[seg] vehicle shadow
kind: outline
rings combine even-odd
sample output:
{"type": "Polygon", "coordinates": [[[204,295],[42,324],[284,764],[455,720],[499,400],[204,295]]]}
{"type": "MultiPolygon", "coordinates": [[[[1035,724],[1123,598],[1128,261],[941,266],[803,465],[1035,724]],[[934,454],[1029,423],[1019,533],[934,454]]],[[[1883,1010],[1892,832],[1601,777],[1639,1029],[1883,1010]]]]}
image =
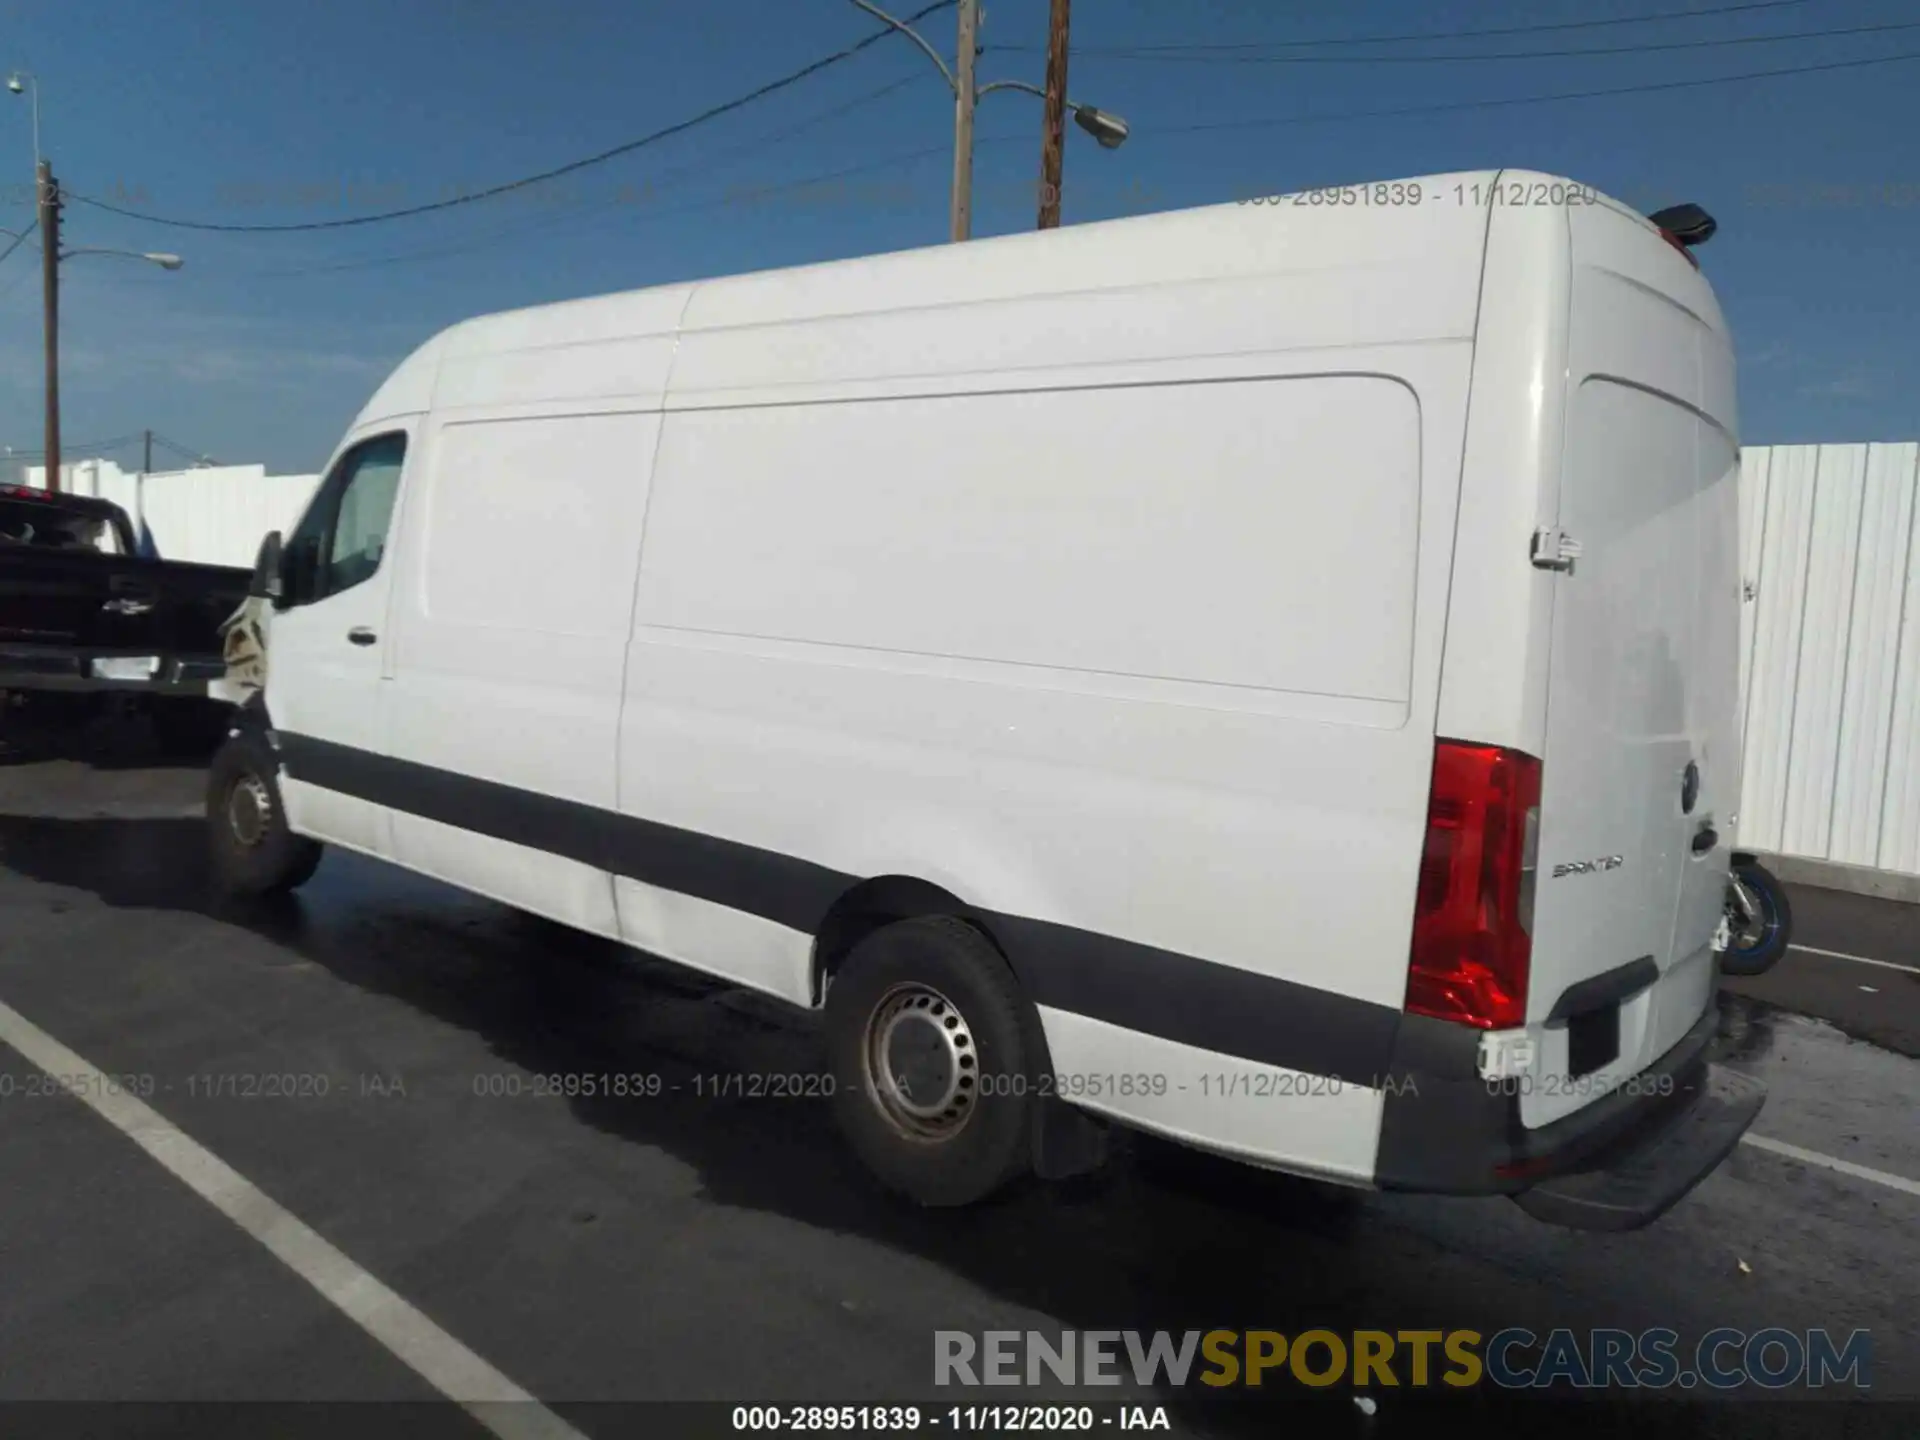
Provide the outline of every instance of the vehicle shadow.
{"type": "MultiPolygon", "coordinates": [[[[219,906],[210,899],[203,822],[190,819],[60,819],[0,817],[0,865],[31,879],[88,891],[111,907],[189,911],[247,930],[338,978],[480,1037],[499,1060],[533,1075],[651,1071],[682,1087],[680,1093],[637,1102],[598,1095],[569,1101],[581,1122],[631,1143],[657,1148],[693,1168],[708,1200],[859,1237],[938,1265],[1005,1301],[1078,1330],[1351,1330],[1472,1327],[1490,1335],[1543,1303],[1538,1285],[1521,1275],[1479,1281],[1463,1298],[1459,1266],[1443,1245],[1364,1198],[1142,1140],[1124,1140],[1103,1172],[1071,1182],[1024,1185],[1001,1200],[963,1211],[926,1211],[892,1200],[857,1170],[822,1101],[689,1093],[695,1076],[820,1074],[818,1017],[713,981],[669,962],[496,905],[358,856],[331,854],[302,894],[270,903],[219,906]]],[[[1277,1420],[1311,1412],[1315,1433],[1382,1435],[1416,1431],[1434,1408],[1511,1423],[1515,1397],[1486,1386],[1463,1392],[1384,1395],[1378,1415],[1362,1414],[1347,1383],[1318,1391],[1290,1382],[1229,1401],[1166,1389],[1155,1398],[1202,1433],[1270,1435],[1277,1420]]],[[[1635,1424],[1636,1435],[1737,1433],[1733,1418],[1673,1407],[1635,1424]]],[[[1616,1433],[1609,1405],[1554,1420],[1565,1433],[1616,1433]]],[[[958,1397],[1000,1403],[1023,1396],[1001,1390],[958,1397]]]]}
{"type": "Polygon", "coordinates": [[[0,709],[0,768],[56,761],[74,762],[98,771],[205,768],[217,743],[217,737],[187,740],[162,734],[145,715],[115,714],[85,721],[62,721],[51,718],[24,718],[0,709]]]}

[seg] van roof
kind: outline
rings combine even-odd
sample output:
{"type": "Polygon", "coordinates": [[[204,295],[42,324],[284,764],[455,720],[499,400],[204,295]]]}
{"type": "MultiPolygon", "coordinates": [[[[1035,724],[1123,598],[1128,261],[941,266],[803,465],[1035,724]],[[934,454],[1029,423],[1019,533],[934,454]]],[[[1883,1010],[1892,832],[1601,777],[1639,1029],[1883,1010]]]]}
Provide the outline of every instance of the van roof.
{"type": "MultiPolygon", "coordinates": [[[[1593,204],[1594,191],[1562,177],[1527,171],[1486,169],[1293,193],[1000,236],[632,290],[479,316],[440,332],[401,363],[363,409],[356,426],[429,408],[441,361],[630,338],[809,320],[895,309],[927,309],[998,300],[1320,269],[1426,264],[1433,284],[1478,287],[1486,208],[1484,197],[1496,182],[1570,188],[1593,204]],[[1316,194],[1340,197],[1341,204],[1307,203],[1316,194]]],[[[1657,227],[1621,202],[1597,198],[1657,234],[1657,227]]]]}

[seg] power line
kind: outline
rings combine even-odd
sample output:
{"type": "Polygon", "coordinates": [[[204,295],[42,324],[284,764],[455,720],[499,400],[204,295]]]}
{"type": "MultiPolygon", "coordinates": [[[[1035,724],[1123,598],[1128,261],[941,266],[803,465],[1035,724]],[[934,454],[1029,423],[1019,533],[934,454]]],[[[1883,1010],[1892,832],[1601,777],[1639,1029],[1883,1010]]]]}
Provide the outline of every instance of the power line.
{"type": "MultiPolygon", "coordinates": [[[[1749,0],[1745,3],[1694,9],[1657,12],[1615,18],[1378,36],[1350,36],[1250,42],[1109,46],[1074,46],[1075,56],[1112,56],[1284,48],[1310,48],[1420,42],[1542,33],[1690,19],[1738,13],[1770,10],[1809,3],[1809,0],[1749,0]]],[[[1038,52],[1046,47],[1035,45],[990,46],[992,50],[1038,52]]]]}
{"type": "MultiPolygon", "coordinates": [[[[1139,130],[1135,140],[1230,129],[1279,127],[1288,125],[1548,103],[1720,85],[1920,59],[1920,51],[1888,56],[1703,78],[1531,96],[1505,97],[1426,105],[1206,123],[1139,130]]],[[[633,217],[642,220],[695,213],[748,203],[757,195],[775,195],[950,152],[949,146],[933,146],[891,155],[761,189],[744,196],[732,195],[685,205],[641,211],[633,217]]],[[[379,266],[422,258],[434,258],[439,252],[417,252],[317,268],[312,271],[252,272],[256,275],[298,274],[379,266]]],[[[1024,136],[1006,135],[977,138],[976,148],[1019,141],[1024,136]]]]}
{"type": "MultiPolygon", "coordinates": [[[[135,442],[139,437],[129,435],[107,440],[78,442],[62,442],[63,468],[70,463],[85,463],[78,461],[69,461],[66,457],[76,455],[81,451],[106,452],[123,448],[135,442]]],[[[44,460],[45,452],[39,449],[29,450],[12,449],[0,451],[0,462],[15,461],[33,462],[44,460]]]]}
{"type": "Polygon", "coordinates": [[[153,442],[195,464],[214,464],[212,458],[204,452],[185,446],[154,431],[148,433],[153,442]]]}
{"type": "MultiPolygon", "coordinates": [[[[141,442],[144,437],[140,435],[125,435],[106,439],[62,443],[63,464],[85,462],[77,460],[70,461],[64,458],[86,451],[97,455],[130,447],[141,442]]],[[[157,432],[151,432],[151,438],[154,443],[196,463],[212,460],[205,453],[171,440],[157,432]]],[[[45,451],[38,449],[29,450],[9,449],[0,452],[0,463],[11,461],[35,462],[44,459],[45,451]]]]}
{"type": "Polygon", "coordinates": [[[8,245],[4,251],[0,251],[0,263],[10,256],[17,247],[36,231],[39,222],[37,217],[22,231],[15,237],[12,244],[8,245]]]}
{"type": "MultiPolygon", "coordinates": [[[[590,206],[557,208],[542,215],[503,226],[461,242],[319,265],[270,268],[244,272],[250,278],[274,278],[350,271],[470,253],[535,232],[547,232],[555,215],[595,214],[614,208],[639,208],[627,199],[616,197],[590,206]]],[[[924,81],[928,72],[917,69],[915,73],[781,128],[675,168],[644,183],[650,190],[688,176],[710,173],[731,158],[759,152],[795,138],[817,126],[874,103],[910,85],[924,81]]]]}
{"type": "MultiPolygon", "coordinates": [[[[744,194],[733,194],[670,207],[641,209],[631,219],[645,221],[740,206],[751,206],[757,199],[803,189],[855,175],[936,156],[950,156],[953,148],[948,144],[895,153],[869,161],[783,183],[757,188],[744,194]]],[[[249,278],[320,273],[404,263],[419,259],[439,258],[443,251],[405,253],[307,270],[250,272],[249,278]]],[[[1025,135],[976,138],[975,149],[1027,140],[1025,135]]],[[[577,226],[567,233],[579,233],[582,227],[577,226]]]]}
{"type": "Polygon", "coordinates": [[[1920,59],[1920,51],[1884,56],[1722,76],[1528,96],[1491,98],[1387,108],[1203,123],[1136,131],[1136,143],[1172,135],[1228,130],[1268,128],[1319,122],[1393,117],[1556,102],[1647,93],[1842,70],[1920,59]]]}
{"type": "MultiPolygon", "coordinates": [[[[196,221],[160,216],[118,206],[62,188],[63,196],[95,208],[162,226],[203,231],[238,233],[284,233],[339,229],[395,220],[470,204],[529,187],[592,167],[681,133],[782,90],[897,33],[891,25],[839,51],[833,53],[735,99],[716,105],[687,119],[596,154],[472,193],[368,215],[299,223],[254,225],[196,221]]],[[[952,4],[955,0],[937,0],[907,18],[909,24],[952,4]]]]}
{"type": "Polygon", "coordinates": [[[1899,22],[1765,35],[1638,43],[1618,46],[1570,48],[1471,54],[1311,56],[1165,54],[1111,55],[1105,58],[1169,63],[1257,65],[1293,65],[1314,64],[1353,65],[1461,63],[1636,54],[1823,39],[1920,28],[1920,22],[1899,22]]]}

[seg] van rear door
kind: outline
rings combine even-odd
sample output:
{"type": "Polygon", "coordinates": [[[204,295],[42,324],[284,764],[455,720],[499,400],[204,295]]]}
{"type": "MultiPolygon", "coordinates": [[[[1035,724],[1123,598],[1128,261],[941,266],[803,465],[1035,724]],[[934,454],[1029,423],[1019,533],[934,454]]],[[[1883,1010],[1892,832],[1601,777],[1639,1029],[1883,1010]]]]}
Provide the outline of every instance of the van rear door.
{"type": "Polygon", "coordinates": [[[1689,259],[1642,219],[1605,202],[1571,209],[1573,269],[1565,443],[1557,494],[1548,497],[1542,564],[1578,555],[1555,579],[1528,1021],[1545,1027],[1534,1084],[1522,1098],[1521,1117],[1529,1128],[1552,1122],[1611,1091],[1665,1053],[1700,1018],[1715,985],[1714,937],[1722,907],[1737,796],[1737,452],[1730,343],[1711,290],[1689,259]]]}

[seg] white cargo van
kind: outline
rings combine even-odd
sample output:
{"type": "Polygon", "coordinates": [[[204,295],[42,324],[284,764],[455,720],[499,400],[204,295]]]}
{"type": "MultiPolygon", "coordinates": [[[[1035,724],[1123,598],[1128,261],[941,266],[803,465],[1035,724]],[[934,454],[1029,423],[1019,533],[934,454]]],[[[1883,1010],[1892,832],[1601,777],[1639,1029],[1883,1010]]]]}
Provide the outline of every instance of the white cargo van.
{"type": "Polygon", "coordinates": [[[457,324],[404,361],[356,419],[285,547],[269,536],[255,580],[265,679],[211,773],[212,853],[228,890],[260,893],[306,879],[324,842],[363,852],[825,1013],[834,1103],[854,1148],[886,1184],[926,1204],[968,1203],[1019,1175],[1085,1164],[1115,1122],[1254,1163],[1349,1185],[1512,1197],[1544,1220],[1625,1229],[1656,1216],[1724,1158],[1762,1103],[1759,1088],[1707,1064],[1736,783],[1736,423],[1731,345],[1716,299],[1680,235],[1570,181],[1505,170],[1234,204],[560,303],[457,324]]]}

